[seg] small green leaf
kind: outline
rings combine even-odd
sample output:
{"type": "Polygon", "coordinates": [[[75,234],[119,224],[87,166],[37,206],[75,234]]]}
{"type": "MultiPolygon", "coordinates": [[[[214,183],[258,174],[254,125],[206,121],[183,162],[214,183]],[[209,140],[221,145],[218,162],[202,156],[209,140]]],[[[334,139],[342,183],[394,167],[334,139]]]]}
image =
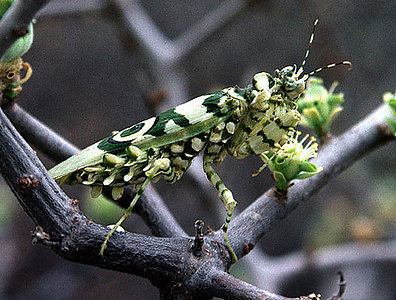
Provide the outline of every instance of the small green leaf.
{"type": "Polygon", "coordinates": [[[392,112],[393,118],[386,118],[385,120],[387,123],[391,128],[392,133],[396,136],[396,95],[393,94],[389,92],[388,92],[383,95],[383,99],[386,104],[388,104],[388,105],[392,112]]]}
{"type": "Polygon", "coordinates": [[[289,182],[281,172],[275,171],[271,174],[273,174],[274,182],[275,180],[275,185],[279,190],[284,191],[286,190],[289,184],[289,182]]]}
{"type": "Polygon", "coordinates": [[[318,171],[318,167],[315,165],[307,161],[302,161],[304,162],[300,162],[299,167],[300,165],[300,171],[303,172],[316,172],[318,171]]]}

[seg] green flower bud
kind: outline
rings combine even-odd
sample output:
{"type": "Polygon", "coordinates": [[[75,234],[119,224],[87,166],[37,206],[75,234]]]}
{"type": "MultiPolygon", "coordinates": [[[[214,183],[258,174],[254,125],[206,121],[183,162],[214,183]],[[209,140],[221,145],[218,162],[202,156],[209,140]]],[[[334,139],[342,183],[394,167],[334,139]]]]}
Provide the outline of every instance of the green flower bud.
{"type": "Polygon", "coordinates": [[[343,109],[340,104],[344,102],[343,93],[336,94],[332,94],[338,83],[334,82],[329,90],[326,89],[323,84],[323,79],[312,77],[307,81],[307,90],[298,102],[298,109],[302,116],[301,124],[307,127],[314,129],[315,133],[320,137],[326,136],[329,130],[330,125],[333,121],[343,109]]]}
{"type": "Polygon", "coordinates": [[[393,117],[394,118],[386,118],[386,121],[387,123],[391,128],[392,133],[396,136],[396,93],[394,94],[388,92],[383,95],[383,101],[387,104],[388,104],[391,110],[393,117]]]}
{"type": "MultiPolygon", "coordinates": [[[[31,23],[28,27],[28,33],[22,37],[16,40],[14,43],[7,51],[3,56],[0,61],[0,63],[5,62],[11,62],[19,58],[27,52],[30,48],[32,44],[33,40],[33,24],[31,23]]],[[[16,0],[0,0],[0,19],[1,19],[13,3],[16,0]]]]}
{"type": "MultiPolygon", "coordinates": [[[[308,139],[309,135],[306,135],[299,143],[298,138],[301,133],[297,132],[293,138],[292,138],[275,153],[263,153],[261,156],[266,166],[271,170],[275,183],[276,188],[282,191],[286,191],[292,180],[308,178],[323,170],[322,169],[307,161],[311,158],[316,157],[317,153],[318,145],[315,141],[315,138],[311,137],[310,141],[304,146],[305,141],[308,139]]],[[[259,171],[263,169],[262,167],[259,171]]]]}
{"type": "MultiPolygon", "coordinates": [[[[25,54],[30,49],[33,39],[33,26],[32,23],[28,26],[28,33],[14,42],[0,60],[0,89],[3,95],[3,98],[7,101],[13,101],[18,96],[22,89],[22,84],[26,82],[30,78],[32,71],[30,65],[22,60],[21,56],[25,54]],[[21,73],[26,70],[25,78],[21,78],[21,73]]],[[[14,2],[16,0],[0,0],[0,20],[5,15],[14,2]]]]}
{"type": "Polygon", "coordinates": [[[33,26],[31,23],[28,27],[28,32],[25,36],[21,37],[14,42],[14,43],[7,51],[2,57],[0,62],[10,62],[24,55],[30,48],[32,44],[33,40],[33,26]]]}

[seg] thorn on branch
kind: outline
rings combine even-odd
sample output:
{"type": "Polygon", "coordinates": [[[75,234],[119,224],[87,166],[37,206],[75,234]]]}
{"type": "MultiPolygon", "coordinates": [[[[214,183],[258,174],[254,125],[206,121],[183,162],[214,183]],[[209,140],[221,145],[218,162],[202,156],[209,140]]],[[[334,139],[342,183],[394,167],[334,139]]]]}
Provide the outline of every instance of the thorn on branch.
{"type": "Polygon", "coordinates": [[[50,235],[43,231],[43,228],[39,226],[37,226],[35,231],[33,232],[31,232],[32,242],[33,245],[40,243],[47,246],[59,246],[60,244],[58,242],[50,241],[50,235]]]}
{"type": "Polygon", "coordinates": [[[17,188],[20,193],[24,193],[38,186],[39,182],[38,178],[34,175],[28,175],[20,178],[17,183],[17,188]]]}
{"type": "Polygon", "coordinates": [[[213,234],[213,228],[212,230],[211,226],[208,225],[206,228],[205,235],[209,235],[213,234]]]}
{"type": "Polygon", "coordinates": [[[245,243],[243,249],[244,249],[244,253],[245,255],[247,254],[254,248],[255,244],[251,241],[249,243],[245,243]]]}
{"type": "Polygon", "coordinates": [[[204,222],[201,220],[197,220],[195,223],[195,228],[196,232],[194,242],[192,247],[192,251],[194,256],[199,257],[202,255],[202,251],[204,243],[203,234],[202,230],[204,225],[204,222]]]}
{"type": "Polygon", "coordinates": [[[344,275],[342,271],[338,271],[339,279],[339,289],[338,294],[331,297],[330,300],[339,300],[343,299],[343,296],[345,292],[346,288],[346,282],[344,278],[344,275]]]}

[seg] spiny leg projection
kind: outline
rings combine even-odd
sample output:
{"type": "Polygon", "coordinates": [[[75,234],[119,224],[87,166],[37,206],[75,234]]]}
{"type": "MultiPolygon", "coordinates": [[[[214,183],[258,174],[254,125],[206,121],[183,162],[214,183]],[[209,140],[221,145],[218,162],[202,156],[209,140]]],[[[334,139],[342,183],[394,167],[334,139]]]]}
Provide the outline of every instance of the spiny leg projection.
{"type": "Polygon", "coordinates": [[[112,229],[108,233],[104,241],[101,246],[100,255],[103,256],[104,252],[107,247],[107,244],[112,235],[124,221],[132,212],[133,208],[138,200],[145,190],[148,185],[153,179],[156,175],[163,174],[169,177],[173,171],[169,158],[161,158],[154,161],[152,167],[145,173],[147,177],[146,179],[139,188],[129,206],[125,211],[122,216],[112,229]]]}
{"type": "Polygon", "coordinates": [[[224,240],[229,251],[234,261],[237,263],[238,259],[236,255],[229,242],[227,234],[228,227],[232,217],[234,208],[237,203],[233,197],[232,193],[225,185],[219,176],[215,171],[211,164],[213,160],[211,156],[207,154],[209,152],[205,152],[203,166],[204,171],[207,176],[210,182],[215,186],[219,193],[219,197],[223,203],[226,209],[227,215],[226,220],[222,228],[224,235],[224,240]]]}

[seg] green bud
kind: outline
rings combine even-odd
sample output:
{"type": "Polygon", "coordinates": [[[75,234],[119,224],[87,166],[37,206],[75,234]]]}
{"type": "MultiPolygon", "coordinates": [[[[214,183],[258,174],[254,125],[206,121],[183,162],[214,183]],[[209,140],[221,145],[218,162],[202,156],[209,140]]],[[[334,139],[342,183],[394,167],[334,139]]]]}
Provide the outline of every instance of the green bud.
{"type": "MultiPolygon", "coordinates": [[[[24,55],[30,48],[32,44],[33,40],[33,24],[31,23],[28,27],[28,33],[22,37],[16,40],[12,46],[6,52],[1,59],[0,62],[11,62],[20,57],[24,55]]],[[[4,16],[15,0],[0,0],[0,20],[4,16]]]]}
{"type": "MultiPolygon", "coordinates": [[[[32,70],[29,64],[23,61],[21,57],[23,55],[28,51],[31,46],[33,39],[33,24],[31,23],[28,27],[28,33],[21,37],[14,42],[0,60],[0,89],[3,95],[3,98],[8,101],[12,101],[18,96],[22,89],[22,84],[28,80],[32,74],[32,70]],[[26,71],[25,77],[21,78],[21,71],[26,71]]],[[[0,19],[2,19],[14,2],[14,0],[0,0],[0,19]]]]}
{"type": "Polygon", "coordinates": [[[0,62],[10,62],[18,58],[23,56],[30,48],[32,44],[33,40],[33,26],[31,23],[28,27],[28,33],[22,37],[21,37],[14,42],[14,43],[7,51],[2,57],[0,62]]]}
{"type": "Polygon", "coordinates": [[[312,77],[308,80],[306,91],[298,102],[298,109],[302,116],[301,124],[307,127],[314,129],[315,133],[320,137],[326,136],[329,130],[331,123],[342,110],[341,104],[344,100],[342,93],[336,94],[332,94],[338,83],[335,81],[329,90],[326,89],[323,84],[323,79],[312,77]]]}
{"type": "MultiPolygon", "coordinates": [[[[275,186],[282,191],[286,191],[292,180],[308,178],[323,170],[308,161],[311,158],[316,157],[316,153],[318,145],[313,137],[311,139],[305,146],[303,145],[308,138],[307,134],[299,143],[298,138],[301,133],[297,132],[293,138],[292,138],[275,153],[265,153],[261,155],[261,157],[272,173],[275,182],[275,186]]],[[[264,168],[260,168],[260,171],[264,168]]]]}
{"type": "Polygon", "coordinates": [[[396,93],[394,94],[388,92],[383,95],[383,101],[388,105],[391,110],[393,117],[394,118],[386,118],[386,121],[387,123],[391,128],[392,133],[396,136],[396,93]]]}

